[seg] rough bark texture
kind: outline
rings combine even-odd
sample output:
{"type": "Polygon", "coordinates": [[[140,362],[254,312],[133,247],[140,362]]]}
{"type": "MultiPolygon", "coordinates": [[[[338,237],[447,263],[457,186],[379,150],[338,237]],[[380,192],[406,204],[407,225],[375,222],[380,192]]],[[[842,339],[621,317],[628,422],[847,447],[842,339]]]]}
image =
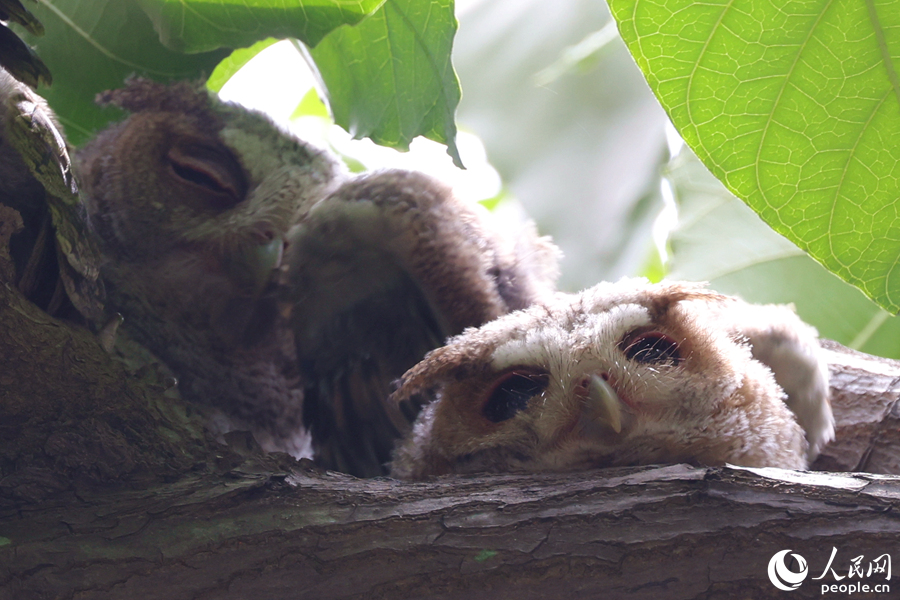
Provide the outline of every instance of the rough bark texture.
{"type": "Polygon", "coordinates": [[[139,377],[129,373],[122,364],[110,358],[90,331],[55,320],[24,299],[13,287],[0,283],[0,470],[0,507],[21,502],[34,502],[78,485],[117,481],[127,478],[171,478],[228,454],[214,447],[199,422],[190,418],[184,408],[165,397],[165,390],[151,381],[151,376],[139,377]]]}
{"type": "MultiPolygon", "coordinates": [[[[192,478],[142,491],[96,493],[4,517],[4,534],[10,541],[0,552],[0,598],[142,598],[146,599],[241,598],[594,598],[783,598],[767,578],[767,564],[774,553],[785,548],[806,557],[813,578],[825,570],[832,547],[839,549],[833,568],[846,575],[852,558],[861,554],[870,559],[895,550],[900,524],[895,513],[900,497],[900,481],[873,476],[778,472],[770,474],[725,468],[701,469],[679,465],[556,476],[505,476],[448,479],[422,485],[300,472],[287,477],[235,473],[229,478],[192,478]]],[[[793,596],[819,596],[820,582],[806,581],[793,596]]]]}
{"type": "Polygon", "coordinates": [[[853,351],[826,339],[822,344],[826,350],[830,369],[832,400],[836,422],[836,440],[828,446],[813,466],[816,470],[849,471],[900,474],[900,407],[897,402],[900,397],[900,361],[885,359],[853,351]]]}
{"type": "MultiPolygon", "coordinates": [[[[49,318],[6,284],[0,289],[0,600],[39,598],[508,598],[781,598],[766,574],[772,554],[785,548],[806,558],[812,578],[824,571],[833,547],[838,551],[832,568],[845,576],[852,558],[863,554],[867,561],[897,548],[900,478],[861,474],[826,474],[676,466],[607,470],[568,475],[447,478],[420,485],[319,473],[299,463],[289,468],[276,456],[262,457],[249,450],[240,456],[208,439],[184,407],[107,355],[90,332],[49,318]]],[[[826,341],[832,371],[838,438],[814,466],[821,469],[900,473],[898,410],[900,363],[859,354],[826,341]]],[[[820,596],[820,584],[837,582],[830,574],[820,581],[805,580],[794,597],[820,596]]],[[[885,583],[874,575],[866,583],[885,583]]]]}

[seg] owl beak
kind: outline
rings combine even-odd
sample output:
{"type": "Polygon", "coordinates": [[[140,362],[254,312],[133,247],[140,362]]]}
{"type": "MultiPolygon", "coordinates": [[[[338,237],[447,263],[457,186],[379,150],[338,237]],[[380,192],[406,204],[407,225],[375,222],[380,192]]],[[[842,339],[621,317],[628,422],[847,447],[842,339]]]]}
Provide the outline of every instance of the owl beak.
{"type": "Polygon", "coordinates": [[[596,374],[592,374],[588,379],[587,384],[588,397],[590,401],[589,406],[589,417],[592,422],[604,428],[610,429],[618,435],[622,430],[622,403],[617,393],[604,378],[596,374]]]}
{"type": "Polygon", "coordinates": [[[263,243],[241,247],[237,252],[225,261],[225,268],[228,275],[236,285],[247,292],[250,297],[257,297],[263,292],[271,279],[274,270],[281,266],[284,247],[284,240],[278,236],[263,243]]]}

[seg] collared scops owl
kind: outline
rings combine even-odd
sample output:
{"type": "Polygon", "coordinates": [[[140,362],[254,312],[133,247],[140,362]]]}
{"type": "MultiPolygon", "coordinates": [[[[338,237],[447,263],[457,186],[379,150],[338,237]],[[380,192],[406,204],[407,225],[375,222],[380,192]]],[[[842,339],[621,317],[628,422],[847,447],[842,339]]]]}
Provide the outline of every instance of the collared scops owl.
{"type": "Polygon", "coordinates": [[[576,294],[560,294],[455,337],[405,374],[393,399],[427,401],[411,433],[395,452],[391,475],[408,480],[449,473],[520,471],[571,471],[597,467],[681,462],[803,469],[835,435],[829,399],[827,367],[820,352],[815,331],[785,306],[757,306],[707,290],[699,285],[680,282],[653,284],[639,278],[603,284],[576,294]]]}

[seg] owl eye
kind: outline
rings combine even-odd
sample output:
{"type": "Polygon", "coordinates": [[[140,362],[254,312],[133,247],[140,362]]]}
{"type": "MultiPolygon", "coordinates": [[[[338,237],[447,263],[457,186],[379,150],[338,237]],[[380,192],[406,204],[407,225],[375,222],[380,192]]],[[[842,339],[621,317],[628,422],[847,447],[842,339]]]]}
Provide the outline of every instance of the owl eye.
{"type": "Polygon", "coordinates": [[[234,157],[224,150],[197,144],[174,145],[168,152],[167,157],[173,174],[182,181],[200,189],[204,200],[213,208],[221,210],[231,208],[242,200],[246,193],[246,185],[241,167],[234,157]]]}
{"type": "Polygon", "coordinates": [[[483,415],[491,422],[498,423],[510,419],[520,411],[526,408],[530,399],[544,391],[547,386],[548,378],[545,374],[523,371],[512,371],[504,375],[492,388],[482,410],[483,415]]]}
{"type": "Polygon", "coordinates": [[[626,336],[622,341],[620,345],[626,357],[631,360],[645,364],[676,363],[682,360],[679,345],[675,340],[663,333],[655,331],[647,332],[634,332],[626,336]]]}

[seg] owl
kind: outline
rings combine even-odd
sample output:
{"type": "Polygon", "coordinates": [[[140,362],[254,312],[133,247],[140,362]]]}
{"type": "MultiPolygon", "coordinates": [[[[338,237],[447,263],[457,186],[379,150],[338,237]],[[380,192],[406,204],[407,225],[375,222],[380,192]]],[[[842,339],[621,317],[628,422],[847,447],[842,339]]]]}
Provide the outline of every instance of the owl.
{"type": "Polygon", "coordinates": [[[130,117],[102,132],[77,153],[75,163],[89,226],[101,245],[107,312],[123,314],[126,333],[157,356],[176,376],[181,395],[204,412],[214,433],[249,430],[265,450],[287,452],[296,457],[315,456],[323,466],[363,476],[383,474],[396,438],[406,433],[419,407],[386,403],[393,381],[448,337],[530,304],[553,289],[558,251],[528,225],[518,232],[501,233],[476,206],[457,200],[447,188],[423,174],[393,170],[351,176],[333,155],[287,134],[261,114],[217,100],[200,86],[182,82],[170,86],[135,78],[123,89],[102,94],[99,101],[130,111],[130,117]]]}
{"type": "Polygon", "coordinates": [[[406,373],[393,397],[396,402],[417,398],[426,404],[407,438],[397,447],[391,469],[392,475],[406,480],[450,473],[521,471],[571,471],[598,467],[680,462],[805,469],[835,433],[829,400],[828,372],[817,342],[816,332],[785,306],[757,306],[684,282],[652,284],[643,279],[626,279],[616,283],[604,283],[576,294],[560,294],[455,337],[406,373]]]}

